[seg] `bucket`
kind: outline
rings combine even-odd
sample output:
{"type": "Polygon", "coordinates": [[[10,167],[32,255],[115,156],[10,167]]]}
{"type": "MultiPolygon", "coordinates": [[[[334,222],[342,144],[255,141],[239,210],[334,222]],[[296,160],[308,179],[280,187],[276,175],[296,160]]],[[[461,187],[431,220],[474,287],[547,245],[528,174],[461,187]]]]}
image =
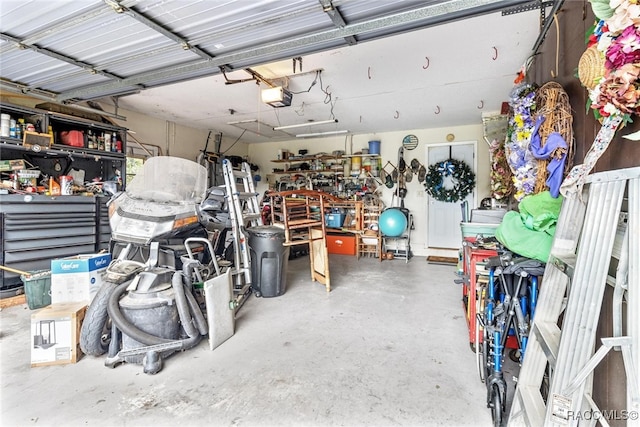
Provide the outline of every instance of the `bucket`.
{"type": "Polygon", "coordinates": [[[361,157],[359,156],[355,156],[351,158],[351,176],[355,176],[356,177],[360,175],[361,171],[361,157]]]}
{"type": "Polygon", "coordinates": [[[9,137],[10,135],[10,126],[11,116],[8,114],[1,114],[0,117],[0,136],[5,137],[9,137]]]}
{"type": "Polygon", "coordinates": [[[380,155],[380,141],[378,140],[374,141],[370,141],[368,142],[369,146],[369,154],[378,155],[380,155]]]}
{"type": "Polygon", "coordinates": [[[371,159],[368,157],[364,157],[362,160],[362,168],[364,171],[365,172],[371,172],[371,159]]]}
{"type": "Polygon", "coordinates": [[[21,279],[24,284],[24,290],[28,307],[32,310],[44,307],[51,304],[51,270],[42,270],[30,273],[30,275],[21,275],[21,279]]]}
{"type": "Polygon", "coordinates": [[[73,176],[63,175],[59,177],[59,178],[61,190],[61,195],[73,195],[72,190],[73,176]]]}
{"type": "Polygon", "coordinates": [[[351,162],[352,161],[348,160],[344,162],[343,169],[343,173],[345,177],[350,176],[351,170],[351,162]]]}

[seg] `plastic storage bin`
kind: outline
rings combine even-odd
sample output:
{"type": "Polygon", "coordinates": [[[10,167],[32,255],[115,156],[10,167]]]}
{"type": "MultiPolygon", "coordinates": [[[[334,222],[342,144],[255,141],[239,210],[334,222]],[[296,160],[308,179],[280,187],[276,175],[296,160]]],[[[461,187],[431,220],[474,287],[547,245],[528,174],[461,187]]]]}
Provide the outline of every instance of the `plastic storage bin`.
{"type": "Polygon", "coordinates": [[[495,236],[495,232],[500,224],[498,223],[488,223],[466,222],[460,222],[461,230],[463,238],[474,238],[479,235],[483,235],[485,237],[490,237],[495,236]]]}
{"type": "Polygon", "coordinates": [[[342,227],[345,220],[346,215],[342,213],[328,213],[330,214],[325,214],[325,223],[327,227],[334,228],[340,228],[342,227]]]}
{"type": "Polygon", "coordinates": [[[280,296],[286,292],[286,272],[288,264],[289,252],[289,246],[284,246],[285,236],[285,231],[279,227],[271,226],[257,226],[246,229],[249,235],[248,242],[251,258],[252,288],[257,296],[268,297],[275,297],[280,296]]]}
{"type": "Polygon", "coordinates": [[[42,270],[33,272],[29,276],[25,275],[21,275],[21,279],[24,284],[24,290],[28,307],[32,310],[44,307],[51,304],[51,270],[42,270]]]}
{"type": "Polygon", "coordinates": [[[490,209],[492,210],[484,209],[471,209],[471,222],[474,223],[497,224],[501,223],[503,218],[507,211],[504,209],[490,209]]]}

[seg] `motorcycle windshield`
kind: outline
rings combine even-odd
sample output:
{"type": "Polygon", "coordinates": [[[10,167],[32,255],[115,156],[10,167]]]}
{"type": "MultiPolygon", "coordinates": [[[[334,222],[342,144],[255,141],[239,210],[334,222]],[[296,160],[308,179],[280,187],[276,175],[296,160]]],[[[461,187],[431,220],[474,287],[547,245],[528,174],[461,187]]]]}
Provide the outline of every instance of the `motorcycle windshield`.
{"type": "Polygon", "coordinates": [[[166,202],[196,204],[203,200],[207,187],[207,172],[206,168],[193,161],[181,158],[165,156],[151,157],[145,162],[141,171],[127,185],[126,193],[132,198],[141,199],[157,202],[166,202]]]}

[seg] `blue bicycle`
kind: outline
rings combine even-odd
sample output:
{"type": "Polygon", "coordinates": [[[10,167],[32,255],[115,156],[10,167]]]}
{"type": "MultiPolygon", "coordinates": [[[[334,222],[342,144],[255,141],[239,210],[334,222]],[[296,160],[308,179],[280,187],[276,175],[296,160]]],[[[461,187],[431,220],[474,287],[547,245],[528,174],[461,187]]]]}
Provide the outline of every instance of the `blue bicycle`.
{"type": "Polygon", "coordinates": [[[491,409],[494,425],[498,427],[502,425],[506,404],[507,386],[503,373],[504,354],[509,337],[514,337],[517,344],[510,354],[511,359],[521,364],[525,354],[531,322],[534,314],[538,295],[538,276],[543,276],[545,264],[533,259],[517,257],[507,251],[498,256],[489,258],[486,265],[489,270],[489,281],[485,294],[484,311],[478,314],[479,322],[483,329],[483,361],[485,384],[487,388],[487,406],[491,409]]]}

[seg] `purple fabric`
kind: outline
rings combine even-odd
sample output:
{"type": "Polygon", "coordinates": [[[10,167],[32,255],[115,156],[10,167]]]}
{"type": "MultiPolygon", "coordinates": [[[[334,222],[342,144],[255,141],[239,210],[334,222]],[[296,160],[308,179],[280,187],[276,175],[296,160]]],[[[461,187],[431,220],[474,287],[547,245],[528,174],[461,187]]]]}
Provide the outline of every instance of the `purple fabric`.
{"type": "Polygon", "coordinates": [[[561,158],[553,157],[547,166],[548,176],[546,183],[553,198],[557,198],[559,194],[559,190],[563,179],[563,173],[565,160],[568,146],[562,136],[556,132],[551,133],[548,137],[544,146],[541,146],[541,139],[539,133],[539,128],[545,120],[545,117],[539,116],[532,134],[530,145],[530,149],[534,157],[541,160],[545,160],[549,158],[557,148],[564,148],[561,158]]]}

